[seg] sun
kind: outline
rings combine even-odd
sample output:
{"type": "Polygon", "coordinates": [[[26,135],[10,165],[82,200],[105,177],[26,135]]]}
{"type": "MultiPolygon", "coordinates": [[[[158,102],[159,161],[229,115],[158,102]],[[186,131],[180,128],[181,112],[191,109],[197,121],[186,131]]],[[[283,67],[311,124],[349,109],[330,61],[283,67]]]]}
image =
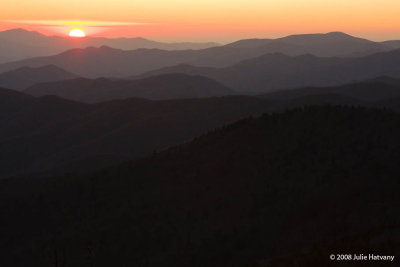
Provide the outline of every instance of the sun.
{"type": "Polygon", "coordinates": [[[69,36],[72,37],[76,37],[81,38],[86,36],[85,32],[80,29],[74,29],[70,31],[69,36]]]}

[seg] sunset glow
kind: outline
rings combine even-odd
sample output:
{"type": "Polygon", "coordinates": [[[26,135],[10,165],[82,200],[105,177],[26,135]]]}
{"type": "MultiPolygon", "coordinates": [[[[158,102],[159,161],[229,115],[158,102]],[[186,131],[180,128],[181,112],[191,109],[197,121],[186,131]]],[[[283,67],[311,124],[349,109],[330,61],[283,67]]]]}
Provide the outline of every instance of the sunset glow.
{"type": "Polygon", "coordinates": [[[51,35],[58,35],[67,34],[72,25],[81,28],[89,35],[114,37],[127,36],[137,36],[176,40],[182,39],[193,40],[209,40],[220,41],[254,37],[277,37],[297,33],[307,33],[339,31],[375,40],[396,39],[400,36],[400,22],[399,18],[400,2],[396,0],[388,0],[384,2],[377,0],[362,1],[354,0],[321,1],[313,0],[272,0],[268,1],[254,0],[234,0],[229,2],[218,0],[189,1],[177,0],[166,1],[156,0],[142,1],[120,0],[111,1],[101,0],[96,1],[92,0],[85,1],[67,0],[54,1],[50,0],[29,0],[24,2],[25,9],[21,9],[18,1],[1,1],[0,6],[2,13],[0,30],[16,27],[27,28],[51,35]]]}
{"type": "Polygon", "coordinates": [[[70,37],[74,37],[81,38],[86,36],[86,34],[80,29],[74,29],[70,31],[69,35],[70,37]]]}

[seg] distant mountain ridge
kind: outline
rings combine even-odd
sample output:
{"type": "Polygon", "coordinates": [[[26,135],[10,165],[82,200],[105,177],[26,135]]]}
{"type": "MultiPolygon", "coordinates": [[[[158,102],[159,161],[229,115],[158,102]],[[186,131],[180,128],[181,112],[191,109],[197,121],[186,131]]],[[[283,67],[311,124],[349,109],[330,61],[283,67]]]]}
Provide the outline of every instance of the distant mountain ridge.
{"type": "Polygon", "coordinates": [[[247,93],[257,92],[261,93],[276,90],[308,86],[330,86],[344,84],[354,81],[365,80],[384,75],[400,78],[400,49],[387,52],[377,53],[369,56],[352,58],[342,58],[334,57],[330,58],[318,57],[309,54],[293,57],[278,53],[273,54],[269,54],[243,61],[239,63],[228,67],[220,68],[200,67],[182,64],[153,71],[137,76],[131,78],[144,77],[168,73],[183,73],[208,77],[217,81],[229,87],[238,92],[247,93]]]}
{"type": "Polygon", "coordinates": [[[137,74],[156,69],[165,66],[170,66],[178,64],[182,62],[190,62],[194,64],[201,65],[223,66],[232,64],[246,58],[259,54],[259,52],[251,51],[239,51],[235,48],[216,47],[202,50],[190,50],[168,51],[156,49],[140,49],[128,51],[103,46],[99,48],[91,47],[83,49],[73,49],[54,56],[42,57],[38,57],[19,61],[0,64],[0,72],[11,70],[24,66],[38,67],[51,64],[56,65],[68,71],[73,71],[83,77],[91,78],[108,77],[125,77],[133,74],[137,74]]]}
{"type": "Polygon", "coordinates": [[[10,71],[0,74],[0,87],[18,90],[21,91],[28,87],[38,83],[49,82],[72,79],[79,77],[78,75],[66,71],[54,65],[47,65],[45,66],[36,68],[28,67],[23,67],[10,71]]]}
{"type": "MultiPolygon", "coordinates": [[[[310,54],[327,57],[348,55],[352,57],[369,55],[377,52],[393,50],[393,47],[350,36],[342,33],[327,33],[329,34],[306,35],[296,35],[274,40],[268,40],[265,45],[243,45],[234,44],[197,50],[183,50],[169,51],[157,49],[140,49],[127,51],[104,46],[97,48],[93,47],[82,49],[73,49],[53,56],[37,57],[24,60],[0,64],[0,72],[11,70],[24,66],[37,67],[52,64],[56,65],[66,70],[88,78],[111,77],[123,77],[140,74],[161,68],[182,64],[187,64],[204,67],[227,67],[252,58],[256,58],[266,54],[277,53],[293,56],[298,56],[304,54],[310,54]]],[[[250,40],[243,43],[254,42],[250,40]]]]}
{"type": "Polygon", "coordinates": [[[199,99],[180,99],[157,101],[133,98],[122,100],[116,100],[94,104],[86,104],[63,99],[55,96],[48,96],[37,98],[12,90],[0,89],[0,176],[41,170],[45,172],[58,170],[83,171],[94,170],[129,159],[136,158],[171,145],[186,141],[204,132],[241,118],[266,112],[274,112],[309,105],[347,105],[371,107],[383,107],[400,111],[400,89],[399,80],[380,77],[376,79],[338,87],[302,88],[295,90],[283,91],[257,96],[230,96],[199,99]]]}
{"type": "Polygon", "coordinates": [[[198,49],[202,49],[215,46],[219,46],[219,44],[211,42],[205,43],[184,42],[178,43],[166,43],[154,41],[139,37],[129,38],[116,38],[90,37],[86,37],[82,39],[73,39],[68,37],[54,36],[47,36],[34,31],[29,31],[22,29],[14,29],[0,32],[0,40],[5,41],[0,43],[0,63],[34,57],[41,56],[48,56],[60,53],[73,48],[83,48],[92,46],[96,47],[105,46],[110,46],[117,49],[131,50],[141,48],[171,50],[198,49]]]}
{"type": "Polygon", "coordinates": [[[36,84],[26,89],[25,92],[34,96],[55,95],[63,98],[82,102],[91,103],[102,102],[117,99],[123,99],[135,97],[156,100],[176,99],[185,98],[200,98],[230,95],[235,92],[215,81],[205,77],[182,74],[166,74],[137,80],[113,80],[102,78],[91,80],[82,78],[71,80],[36,84]]]}
{"type": "Polygon", "coordinates": [[[303,54],[311,54],[322,57],[342,57],[361,56],[379,52],[388,51],[395,48],[391,45],[384,42],[380,43],[361,38],[354,37],[341,32],[332,32],[324,34],[300,34],[274,39],[252,39],[242,40],[226,45],[230,47],[251,48],[269,48],[269,53],[282,53],[293,56],[303,54]]]}

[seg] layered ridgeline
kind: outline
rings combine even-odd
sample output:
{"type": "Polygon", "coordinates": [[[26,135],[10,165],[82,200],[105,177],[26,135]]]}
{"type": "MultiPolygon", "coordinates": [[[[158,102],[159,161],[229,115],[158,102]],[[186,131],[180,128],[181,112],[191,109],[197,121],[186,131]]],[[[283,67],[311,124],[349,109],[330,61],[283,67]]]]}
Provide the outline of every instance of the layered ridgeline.
{"type": "MultiPolygon", "coordinates": [[[[209,84],[213,83],[212,88],[225,86],[243,94],[268,92],[276,90],[308,86],[329,86],[370,79],[380,76],[400,77],[400,50],[395,50],[390,52],[380,53],[365,57],[355,58],[323,58],[307,55],[292,57],[281,54],[270,54],[244,61],[230,67],[220,68],[197,67],[189,65],[179,65],[148,72],[142,75],[137,75],[128,77],[136,80],[149,77],[170,74],[185,74],[193,76],[202,76],[220,83],[219,86],[209,80],[209,84]]],[[[75,75],[52,65],[43,67],[25,67],[12,71],[0,74],[0,83],[5,87],[20,89],[31,84],[69,79],[75,75]]],[[[70,88],[75,82],[77,88],[82,86],[87,92],[91,91],[90,84],[97,85],[103,82],[100,88],[119,86],[128,87],[139,83],[135,82],[131,83],[107,79],[102,79],[92,82],[88,80],[81,79],[74,81],[40,85],[32,90],[37,91],[38,95],[47,94],[53,89],[57,89],[54,94],[58,94],[57,90],[66,89],[73,94],[73,99],[78,99],[83,96],[71,92],[78,89],[70,88]]],[[[81,73],[79,62],[84,56],[77,61],[72,57],[63,58],[59,63],[68,67],[68,61],[72,64],[70,68],[75,69],[76,73],[81,73]]],[[[109,59],[103,58],[105,62],[110,59],[110,64],[100,65],[100,68],[107,68],[106,73],[114,67],[119,68],[118,62],[114,62],[115,56],[112,52],[109,59]]],[[[94,57],[82,63],[83,65],[88,64],[87,68],[97,72],[99,65],[94,57]]],[[[171,79],[167,79],[166,83],[173,84],[173,77],[183,82],[182,87],[188,83],[181,79],[190,80],[186,75],[170,75],[171,79]]],[[[100,62],[105,54],[97,49],[91,49],[94,54],[98,53],[100,62]]],[[[120,59],[129,65],[141,65],[123,60],[125,52],[121,51],[120,59]]],[[[201,87],[207,81],[198,77],[201,87]]],[[[123,65],[128,72],[132,69],[127,66],[123,65]]],[[[102,48],[107,51],[116,51],[112,49],[102,48]]],[[[61,94],[68,98],[72,97],[65,94],[61,94]]],[[[196,79],[192,77],[192,83],[196,79]]],[[[143,93],[137,92],[139,96],[143,93]]],[[[169,53],[164,51],[160,53],[169,53]]]]}
{"type": "MultiPolygon", "coordinates": [[[[53,96],[35,97],[9,90],[0,90],[0,143],[1,173],[3,177],[13,174],[28,173],[34,171],[53,172],[84,171],[96,169],[115,163],[145,155],[154,151],[189,140],[199,134],[232,121],[255,114],[314,104],[353,105],[371,107],[385,107],[400,111],[400,81],[387,77],[381,77],[372,80],[335,87],[312,87],[276,92],[253,97],[243,96],[232,96],[197,99],[181,99],[158,101],[153,101],[142,99],[128,99],[92,104],[78,103],[53,96]]],[[[101,88],[101,84],[94,87],[89,96],[106,95],[96,94],[96,89],[101,88]]],[[[89,81],[89,88],[102,80],[89,81]]],[[[61,88],[61,84],[53,88],[57,93],[57,88],[61,88]]],[[[115,81],[103,80],[110,84],[115,81]]],[[[71,80],[67,84],[75,82],[71,80]]],[[[161,77],[161,81],[166,77],[161,77]]]]}
{"type": "Polygon", "coordinates": [[[333,253],[369,253],[398,256],[400,216],[396,208],[399,201],[400,149],[400,117],[398,113],[360,108],[326,107],[309,107],[237,122],[201,136],[190,142],[134,162],[122,165],[83,177],[69,176],[45,178],[17,178],[0,181],[0,206],[3,218],[1,222],[2,266],[50,266],[56,262],[63,266],[300,266],[337,266],[328,256],[333,253]]]}
{"type": "Polygon", "coordinates": [[[189,98],[200,98],[231,95],[234,91],[211,79],[205,77],[182,74],[166,74],[147,78],[135,80],[121,80],[101,78],[93,80],[81,78],[72,80],[44,83],[40,83],[27,88],[24,92],[34,96],[56,95],[63,98],[82,102],[93,103],[117,99],[124,99],[133,97],[157,100],[189,98]]]}
{"type": "MultiPolygon", "coordinates": [[[[54,36],[46,36],[37,32],[20,29],[14,29],[0,32],[0,63],[24,59],[32,57],[53,55],[74,48],[79,48],[109,46],[117,49],[130,50],[142,48],[151,49],[174,50],[200,50],[221,45],[212,42],[206,43],[193,43],[189,42],[173,43],[165,43],[153,41],[138,37],[134,38],[114,38],[88,37],[81,39],[72,39],[68,37],[54,36]]],[[[242,50],[259,50],[259,53],[270,53],[279,52],[291,55],[298,55],[306,53],[310,53],[319,56],[356,56],[365,55],[388,50],[396,48],[400,48],[397,41],[375,42],[368,40],[351,36],[340,32],[334,32],[325,34],[307,34],[293,35],[281,38],[273,39],[250,39],[242,40],[226,45],[226,47],[239,48],[242,50]]]]}
{"type": "MultiPolygon", "coordinates": [[[[102,78],[93,80],[81,78],[70,80],[37,84],[26,89],[25,93],[35,96],[55,95],[64,98],[82,102],[93,103],[117,99],[123,99],[134,97],[157,100],[166,99],[193,98],[199,98],[230,95],[236,93],[213,80],[200,76],[194,76],[174,73],[133,80],[124,80],[108,79],[102,78]]],[[[345,98],[352,103],[368,103],[375,104],[380,101],[386,101],[392,99],[396,103],[395,99],[400,97],[400,79],[395,79],[388,76],[382,76],[376,78],[347,84],[338,86],[320,87],[304,87],[293,89],[273,91],[259,96],[272,100],[279,100],[284,101],[288,106],[291,100],[297,99],[295,102],[304,97],[306,102],[309,103],[311,95],[315,97],[319,95],[327,98],[328,103],[333,103],[329,96],[336,95],[345,98]]],[[[322,98],[316,100],[315,104],[322,103],[322,98]]],[[[345,104],[348,102],[343,102],[340,104],[345,104]]]]}
{"type": "Polygon", "coordinates": [[[41,67],[36,68],[26,67],[22,67],[15,70],[10,71],[0,74],[0,88],[6,88],[13,89],[21,91],[33,85],[38,83],[51,82],[71,79],[78,78],[78,75],[68,72],[54,65],[48,65],[41,67]]]}
{"type": "MultiPolygon", "coordinates": [[[[180,64],[188,64],[206,67],[227,67],[245,60],[259,57],[266,54],[281,53],[291,56],[310,54],[320,57],[355,56],[369,55],[376,52],[393,50],[395,47],[349,36],[342,33],[330,33],[326,34],[289,36],[281,39],[256,41],[257,44],[249,44],[255,40],[247,40],[229,45],[198,50],[188,50],[170,51],[155,49],[140,49],[127,51],[105,46],[98,48],[93,47],[82,49],[73,49],[53,56],[39,57],[4,64],[0,64],[0,72],[12,70],[24,66],[36,67],[53,64],[66,70],[88,78],[110,77],[111,76],[122,77],[141,74],[145,72],[180,64]]],[[[268,73],[260,69],[255,73],[261,73],[268,78],[268,73]]],[[[302,61],[296,57],[294,61],[300,60],[300,66],[302,61]]],[[[272,68],[277,62],[272,61],[272,68]]],[[[306,66],[306,70],[313,66],[306,66]]],[[[317,59],[324,62],[326,59],[317,59]]],[[[282,67],[278,63],[277,68],[282,67]]],[[[238,73],[246,76],[246,73],[238,73]]]]}
{"type": "Polygon", "coordinates": [[[181,42],[179,43],[168,43],[158,42],[138,37],[134,38],[114,38],[88,37],[80,39],[57,36],[47,36],[34,31],[29,31],[22,29],[14,29],[0,32],[0,63],[38,56],[47,56],[56,54],[72,48],[98,47],[106,45],[119,49],[131,50],[141,48],[171,50],[194,49],[202,49],[220,45],[212,42],[206,43],[181,42]]]}
{"type": "Polygon", "coordinates": [[[400,78],[400,50],[392,50],[394,51],[379,53],[365,57],[349,58],[324,58],[311,55],[304,55],[293,57],[282,54],[269,54],[259,57],[247,60],[231,66],[223,68],[212,68],[200,67],[189,65],[179,65],[149,72],[139,76],[135,76],[131,78],[150,76],[169,73],[184,73],[194,75],[199,75],[211,78],[233,89],[238,92],[248,93],[265,92],[282,89],[306,86],[326,86],[343,84],[358,80],[363,80],[385,75],[400,78]]]}
{"type": "Polygon", "coordinates": [[[71,101],[52,96],[37,98],[13,91],[1,89],[0,94],[0,159],[0,176],[37,171],[46,172],[50,171],[65,172],[78,171],[102,168],[113,163],[142,156],[156,150],[188,140],[204,132],[246,116],[267,111],[268,107],[267,100],[248,97],[224,97],[218,98],[153,101],[142,99],[129,99],[90,105],[71,101]]]}

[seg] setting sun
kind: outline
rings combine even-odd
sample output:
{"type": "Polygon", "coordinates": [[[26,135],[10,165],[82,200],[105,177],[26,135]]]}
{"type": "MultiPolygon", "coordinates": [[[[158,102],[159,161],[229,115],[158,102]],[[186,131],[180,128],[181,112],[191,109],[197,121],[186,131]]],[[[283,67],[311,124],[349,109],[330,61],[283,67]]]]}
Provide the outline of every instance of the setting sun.
{"type": "Polygon", "coordinates": [[[87,35],[80,29],[74,29],[70,31],[69,36],[72,37],[84,37],[87,35]]]}

